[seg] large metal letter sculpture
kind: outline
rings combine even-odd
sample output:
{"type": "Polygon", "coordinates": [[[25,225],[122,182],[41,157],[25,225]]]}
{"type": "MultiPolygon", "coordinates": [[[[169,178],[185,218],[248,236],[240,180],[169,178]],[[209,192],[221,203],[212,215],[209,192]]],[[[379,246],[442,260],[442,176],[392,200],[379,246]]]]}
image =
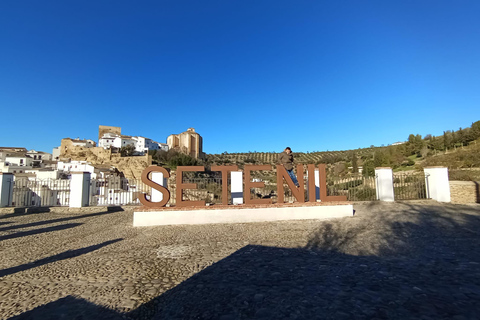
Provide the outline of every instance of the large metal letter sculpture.
{"type": "Polygon", "coordinates": [[[140,201],[144,206],[152,208],[161,207],[165,206],[168,202],[170,198],[170,192],[164,187],[156,183],[149,178],[149,174],[152,172],[161,172],[165,178],[170,177],[168,171],[162,167],[156,166],[148,166],[142,173],[141,177],[142,181],[145,185],[149,186],[154,189],[157,190],[163,194],[163,199],[158,202],[154,202],[147,200],[145,192],[138,196],[140,201]]]}
{"type": "Polygon", "coordinates": [[[327,196],[327,191],[326,172],[326,168],[325,164],[320,164],[318,165],[319,171],[320,193],[320,198],[321,202],[338,201],[347,201],[347,197],[345,196],[327,196]]]}
{"type": "Polygon", "coordinates": [[[245,204],[271,204],[273,199],[251,199],[250,192],[252,188],[263,188],[266,184],[263,182],[251,182],[251,171],[258,170],[271,170],[271,165],[245,165],[244,169],[245,173],[245,187],[244,198],[245,204]]]}
{"type": "Polygon", "coordinates": [[[303,170],[303,165],[299,164],[297,166],[297,174],[298,178],[297,179],[300,187],[297,189],[292,180],[292,179],[286,170],[283,165],[277,165],[277,191],[278,203],[284,203],[284,197],[283,178],[286,181],[294,196],[299,203],[305,203],[304,187],[303,170]]]}
{"type": "Polygon", "coordinates": [[[235,165],[230,165],[232,166],[212,166],[211,169],[213,171],[218,171],[222,172],[222,204],[224,205],[228,205],[228,172],[233,171],[237,171],[239,166],[235,165]]]}
{"type": "Polygon", "coordinates": [[[316,202],[316,195],[315,176],[315,165],[313,164],[308,164],[307,166],[308,178],[308,182],[307,180],[308,186],[308,196],[309,202],[316,202]]]}
{"type": "Polygon", "coordinates": [[[178,166],[176,176],[176,207],[199,206],[205,206],[205,201],[183,201],[183,189],[196,189],[197,187],[196,183],[186,184],[183,183],[183,171],[204,171],[204,166],[178,166]]]}

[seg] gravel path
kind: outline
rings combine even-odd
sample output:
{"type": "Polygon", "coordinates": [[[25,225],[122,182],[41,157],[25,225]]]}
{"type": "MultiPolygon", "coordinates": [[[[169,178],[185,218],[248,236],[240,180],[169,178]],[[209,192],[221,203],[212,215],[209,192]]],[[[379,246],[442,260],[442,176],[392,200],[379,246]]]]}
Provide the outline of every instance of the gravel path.
{"type": "Polygon", "coordinates": [[[324,221],[301,221],[266,223],[152,227],[132,228],[132,211],[89,213],[47,213],[22,215],[12,214],[0,215],[0,319],[290,319],[479,319],[480,312],[480,206],[444,205],[424,200],[420,202],[355,204],[355,217],[324,221]]]}

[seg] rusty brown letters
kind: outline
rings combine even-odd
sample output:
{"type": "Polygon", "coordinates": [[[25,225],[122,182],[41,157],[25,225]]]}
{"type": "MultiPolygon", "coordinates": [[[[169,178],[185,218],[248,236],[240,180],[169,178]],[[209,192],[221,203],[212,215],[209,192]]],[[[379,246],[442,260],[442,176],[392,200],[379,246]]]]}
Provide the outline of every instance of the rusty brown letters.
{"type": "MultiPolygon", "coordinates": [[[[285,180],[293,195],[299,203],[304,203],[304,165],[297,165],[298,181],[301,186],[297,189],[285,168],[281,165],[276,165],[277,173],[277,185],[278,203],[284,203],[284,190],[283,181],[285,180]]],[[[162,172],[165,178],[171,177],[165,168],[157,166],[150,166],[142,172],[142,182],[154,189],[162,193],[163,199],[158,202],[153,202],[147,199],[146,194],[141,194],[139,197],[140,202],[147,207],[152,208],[164,207],[168,202],[170,198],[170,193],[168,189],[152,181],[148,175],[152,172],[162,172]]],[[[183,172],[192,171],[200,172],[205,170],[203,166],[178,166],[176,178],[176,207],[205,206],[205,201],[187,201],[183,199],[183,190],[188,189],[196,189],[197,185],[194,183],[188,184],[183,182],[183,172]]],[[[251,181],[251,171],[272,170],[271,165],[245,165],[244,170],[244,200],[245,204],[271,204],[273,199],[252,199],[250,195],[251,188],[261,188],[265,186],[265,182],[257,182],[251,181]]],[[[326,171],[325,164],[318,164],[321,202],[338,201],[347,201],[346,196],[327,196],[326,183],[326,171]]],[[[238,166],[234,165],[228,166],[212,166],[211,171],[218,171],[222,173],[222,205],[228,205],[228,188],[227,181],[229,172],[238,170],[238,166]]],[[[307,165],[308,182],[308,202],[316,202],[315,185],[315,166],[312,164],[307,165]]]]}

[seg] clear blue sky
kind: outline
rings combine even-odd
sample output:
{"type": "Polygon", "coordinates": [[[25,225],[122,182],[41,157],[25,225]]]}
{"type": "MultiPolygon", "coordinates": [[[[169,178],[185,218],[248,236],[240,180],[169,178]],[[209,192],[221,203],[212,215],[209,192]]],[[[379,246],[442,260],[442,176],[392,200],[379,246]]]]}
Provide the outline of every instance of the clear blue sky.
{"type": "Polygon", "coordinates": [[[295,151],[342,150],[405,141],[410,133],[441,135],[445,129],[456,130],[480,119],[480,1],[399,0],[379,1],[226,0],[112,1],[91,0],[73,1],[1,0],[0,5],[0,146],[21,146],[49,152],[65,137],[98,139],[98,125],[121,126],[124,134],[145,136],[164,143],[168,135],[193,127],[204,137],[204,151],[208,153],[262,151],[280,151],[287,145],[295,151]]]}

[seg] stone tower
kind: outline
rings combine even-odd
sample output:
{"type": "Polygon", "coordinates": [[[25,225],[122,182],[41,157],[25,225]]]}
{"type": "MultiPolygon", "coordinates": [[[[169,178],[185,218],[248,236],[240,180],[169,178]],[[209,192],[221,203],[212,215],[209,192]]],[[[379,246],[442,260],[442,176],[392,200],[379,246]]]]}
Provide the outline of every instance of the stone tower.
{"type": "Polygon", "coordinates": [[[187,131],[183,132],[179,134],[173,134],[167,137],[167,144],[170,149],[175,149],[188,155],[195,158],[204,158],[203,147],[203,140],[201,136],[197,133],[196,133],[194,128],[188,128],[187,131]]]}

